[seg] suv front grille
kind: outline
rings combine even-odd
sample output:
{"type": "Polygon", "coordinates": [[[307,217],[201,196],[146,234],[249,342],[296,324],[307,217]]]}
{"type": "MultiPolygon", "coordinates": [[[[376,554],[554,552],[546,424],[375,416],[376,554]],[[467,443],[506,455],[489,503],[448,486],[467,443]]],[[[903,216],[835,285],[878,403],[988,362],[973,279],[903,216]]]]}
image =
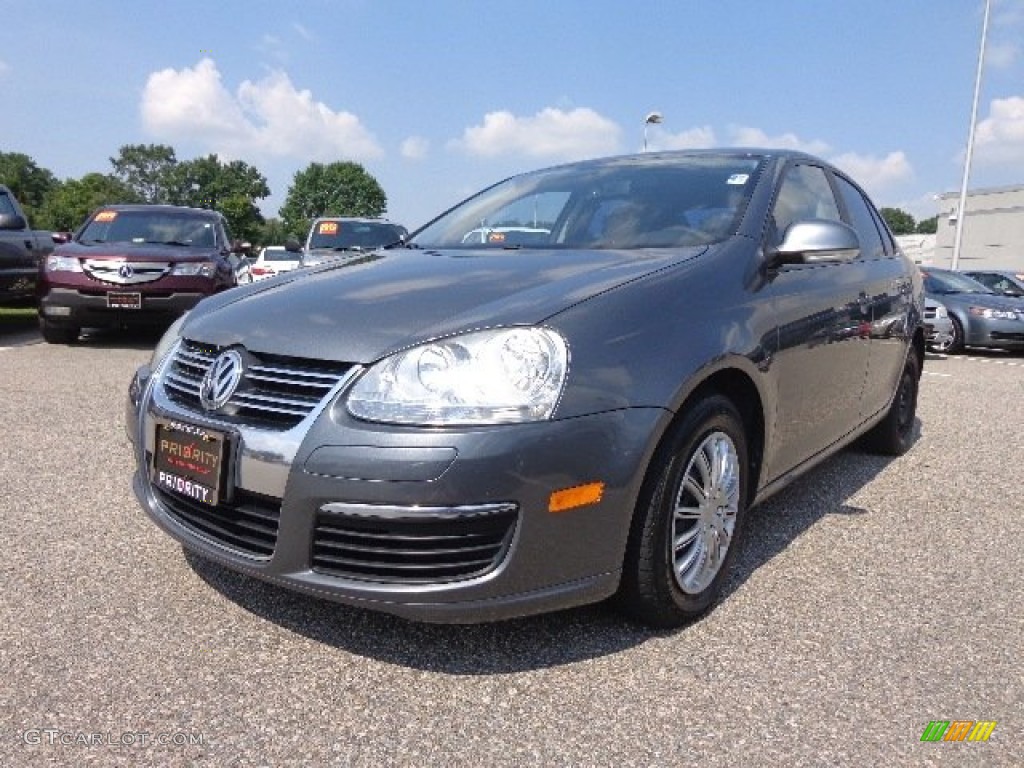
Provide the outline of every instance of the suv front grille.
{"type": "Polygon", "coordinates": [[[244,554],[268,559],[273,553],[277,538],[280,515],[280,500],[237,489],[233,503],[221,503],[215,506],[200,503],[153,485],[153,491],[163,505],[178,522],[197,533],[244,554]]]}
{"type": "Polygon", "coordinates": [[[326,506],[317,512],[313,541],[313,570],[324,575],[389,583],[442,583],[478,577],[492,570],[501,562],[511,542],[517,518],[516,506],[509,503],[462,512],[457,508],[433,517],[429,509],[407,510],[400,516],[345,514],[344,504],[326,506]]]}
{"type": "Polygon", "coordinates": [[[99,281],[121,285],[134,285],[156,281],[168,273],[173,265],[167,261],[148,262],[128,261],[124,259],[82,259],[82,270],[89,276],[99,281]]]}
{"type": "MultiPolygon", "coordinates": [[[[315,409],[351,369],[352,364],[253,353],[239,349],[245,361],[245,371],[237,388],[226,404],[216,411],[217,416],[231,423],[242,423],[285,429],[293,427],[315,409]]],[[[205,412],[200,403],[200,385],[208,369],[222,349],[184,340],[163,375],[163,386],[171,399],[198,412],[205,412]]]]}

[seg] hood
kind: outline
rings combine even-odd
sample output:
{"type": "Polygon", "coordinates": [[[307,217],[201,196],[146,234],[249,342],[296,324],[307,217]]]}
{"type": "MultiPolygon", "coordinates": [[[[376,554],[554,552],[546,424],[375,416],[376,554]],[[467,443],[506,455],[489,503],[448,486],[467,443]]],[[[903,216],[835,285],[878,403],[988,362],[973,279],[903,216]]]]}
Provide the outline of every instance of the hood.
{"type": "Polygon", "coordinates": [[[208,260],[221,252],[215,248],[203,248],[165,245],[159,244],[136,244],[121,242],[86,244],[72,242],[57,246],[53,252],[58,255],[78,258],[95,259],[115,259],[129,261],[195,261],[208,260]]]}
{"type": "Polygon", "coordinates": [[[190,315],[181,332],[191,339],[221,346],[241,344],[254,351],[368,364],[403,347],[469,329],[516,324],[536,324],[574,304],[642,276],[701,254],[705,247],[667,251],[494,251],[443,251],[400,249],[362,254],[317,268],[297,270],[204,300],[190,315]]]}

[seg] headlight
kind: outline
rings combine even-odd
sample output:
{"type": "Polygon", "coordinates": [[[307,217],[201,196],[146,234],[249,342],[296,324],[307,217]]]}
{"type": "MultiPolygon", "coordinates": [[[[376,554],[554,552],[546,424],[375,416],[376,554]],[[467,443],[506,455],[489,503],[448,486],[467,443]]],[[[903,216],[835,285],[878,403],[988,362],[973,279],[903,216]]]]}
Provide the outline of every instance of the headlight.
{"type": "Polygon", "coordinates": [[[1004,310],[1000,310],[982,307],[975,307],[973,306],[968,309],[970,314],[991,319],[1004,319],[1013,320],[1017,319],[1017,315],[1014,311],[1004,310]]]}
{"type": "Polygon", "coordinates": [[[83,271],[80,261],[77,257],[63,256],[51,254],[46,257],[45,267],[47,271],[54,272],[60,271],[79,272],[83,271]]]}
{"type": "Polygon", "coordinates": [[[937,318],[944,318],[948,317],[948,311],[944,305],[937,305],[935,313],[937,318]]]}
{"type": "Polygon", "coordinates": [[[216,272],[216,264],[212,262],[183,262],[174,265],[170,273],[171,275],[184,276],[192,276],[213,277],[216,272]]]}
{"type": "Polygon", "coordinates": [[[354,386],[347,397],[347,409],[354,417],[381,422],[426,425],[487,424],[539,421],[550,418],[560,395],[567,372],[568,352],[565,340],[556,331],[540,328],[507,328],[469,333],[409,349],[386,358],[370,368],[354,386]]]}
{"type": "Polygon", "coordinates": [[[155,372],[161,362],[174,346],[180,337],[180,330],[188,314],[187,311],[171,324],[161,338],[154,349],[150,362],[150,366],[155,372]]]}

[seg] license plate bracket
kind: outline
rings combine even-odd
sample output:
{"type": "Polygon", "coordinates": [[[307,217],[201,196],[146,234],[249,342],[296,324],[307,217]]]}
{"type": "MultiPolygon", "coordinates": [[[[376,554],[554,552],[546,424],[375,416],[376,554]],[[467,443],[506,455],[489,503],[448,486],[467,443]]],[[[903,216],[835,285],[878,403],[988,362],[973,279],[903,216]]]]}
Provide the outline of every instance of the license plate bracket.
{"type": "Polygon", "coordinates": [[[142,300],[141,293],[137,292],[107,292],[107,304],[108,308],[117,309],[122,309],[137,310],[142,308],[142,300]]]}
{"type": "Polygon", "coordinates": [[[195,425],[174,421],[156,425],[152,480],[157,487],[186,497],[201,504],[214,506],[218,504],[223,494],[228,440],[224,433],[195,425]]]}

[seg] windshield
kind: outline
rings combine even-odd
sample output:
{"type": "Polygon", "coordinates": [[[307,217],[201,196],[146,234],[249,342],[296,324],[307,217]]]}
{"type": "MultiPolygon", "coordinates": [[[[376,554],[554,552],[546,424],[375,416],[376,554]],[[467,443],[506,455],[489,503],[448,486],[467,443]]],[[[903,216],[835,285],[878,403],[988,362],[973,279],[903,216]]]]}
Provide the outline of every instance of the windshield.
{"type": "Polygon", "coordinates": [[[320,220],[315,223],[308,244],[310,250],[322,249],[341,250],[370,250],[397,243],[406,233],[404,228],[392,223],[337,220],[320,220]]]}
{"type": "Polygon", "coordinates": [[[162,211],[123,211],[105,210],[97,213],[80,234],[79,241],[85,243],[104,243],[165,244],[186,247],[211,248],[217,245],[215,221],[212,217],[185,212],[177,213],[162,211]]]}
{"type": "Polygon", "coordinates": [[[421,248],[566,248],[621,249],[674,247],[710,244],[734,235],[756,180],[760,159],[745,156],[708,156],[632,159],[619,162],[591,163],[561,167],[514,177],[488,189],[441,216],[414,235],[412,243],[421,248]]]}
{"type": "Polygon", "coordinates": [[[991,294],[995,292],[973,279],[961,274],[950,272],[939,273],[935,272],[928,272],[924,274],[926,292],[937,294],[952,294],[956,293],[991,294]]]}

